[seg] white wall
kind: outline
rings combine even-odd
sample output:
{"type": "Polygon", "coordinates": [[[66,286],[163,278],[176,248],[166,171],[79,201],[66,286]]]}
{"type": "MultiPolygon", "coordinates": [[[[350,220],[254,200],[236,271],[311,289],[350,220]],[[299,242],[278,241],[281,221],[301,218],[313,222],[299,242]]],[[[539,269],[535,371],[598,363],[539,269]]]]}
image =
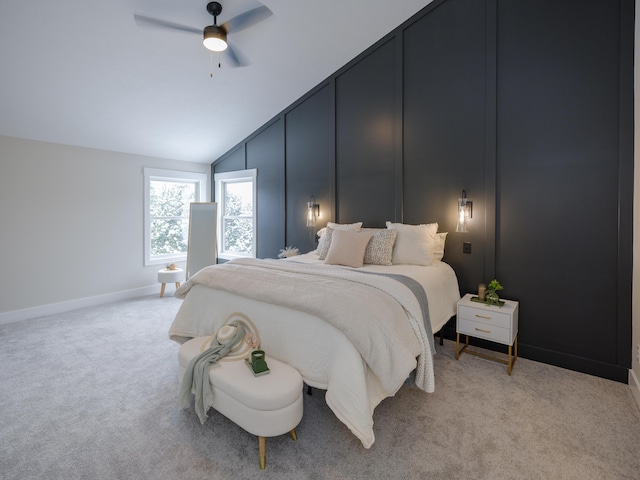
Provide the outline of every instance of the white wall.
{"type": "Polygon", "coordinates": [[[640,76],[640,0],[636,0],[636,11],[634,81],[635,98],[634,103],[635,128],[634,137],[634,231],[633,254],[633,282],[632,329],[632,367],[629,377],[629,384],[640,408],[640,363],[638,358],[640,354],[638,350],[640,342],[640,197],[640,87],[639,82],[640,76]]]}
{"type": "Polygon", "coordinates": [[[210,176],[210,165],[191,163],[33,141],[0,136],[0,246],[3,255],[0,261],[0,323],[80,306],[83,299],[107,300],[160,291],[156,280],[159,266],[143,267],[143,167],[151,167],[200,172],[210,176]]]}

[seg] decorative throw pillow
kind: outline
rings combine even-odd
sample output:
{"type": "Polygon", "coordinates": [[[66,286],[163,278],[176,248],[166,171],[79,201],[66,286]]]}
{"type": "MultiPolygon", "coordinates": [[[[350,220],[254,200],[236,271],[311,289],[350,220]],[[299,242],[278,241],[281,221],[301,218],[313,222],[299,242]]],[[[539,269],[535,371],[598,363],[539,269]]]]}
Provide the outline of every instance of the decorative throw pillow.
{"type": "Polygon", "coordinates": [[[375,231],[369,243],[366,248],[364,256],[364,264],[392,265],[392,260],[393,248],[396,240],[397,230],[393,229],[375,231]]]}
{"type": "Polygon", "coordinates": [[[328,222],[326,227],[320,230],[325,230],[320,238],[318,245],[317,251],[320,260],[324,260],[327,254],[331,243],[333,231],[338,230],[358,231],[363,223],[359,222],[351,224],[339,224],[328,222]]]}
{"type": "Polygon", "coordinates": [[[312,252],[319,255],[321,247],[324,243],[322,239],[325,234],[328,228],[324,227],[317,231],[315,236],[318,243],[318,245],[314,251],[312,252]]]}
{"type": "Polygon", "coordinates": [[[320,239],[317,251],[319,255],[320,261],[325,259],[330,247],[333,235],[334,230],[330,227],[326,227],[326,230],[324,234],[320,239]]]}
{"type": "Polygon", "coordinates": [[[392,264],[399,264],[431,265],[433,261],[434,239],[438,227],[437,223],[418,225],[409,225],[397,223],[386,222],[387,228],[397,230],[397,235],[392,257],[392,264]]]}
{"type": "Polygon", "coordinates": [[[358,268],[363,266],[364,255],[368,244],[372,236],[372,232],[366,232],[342,230],[333,231],[331,244],[325,260],[325,264],[341,265],[358,268]]]}
{"type": "Polygon", "coordinates": [[[441,233],[437,233],[434,237],[433,261],[441,261],[444,255],[446,237],[448,232],[443,232],[441,233]]]}

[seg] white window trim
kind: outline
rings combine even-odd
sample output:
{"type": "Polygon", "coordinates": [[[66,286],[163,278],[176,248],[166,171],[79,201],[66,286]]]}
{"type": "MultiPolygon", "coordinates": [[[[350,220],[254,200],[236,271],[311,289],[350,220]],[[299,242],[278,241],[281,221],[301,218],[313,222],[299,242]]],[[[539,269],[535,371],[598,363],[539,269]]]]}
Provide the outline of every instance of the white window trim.
{"type": "Polygon", "coordinates": [[[216,203],[218,204],[218,258],[225,260],[231,260],[238,258],[256,257],[257,239],[257,169],[249,169],[245,170],[217,173],[214,175],[216,203]],[[223,214],[225,206],[223,202],[222,193],[223,189],[221,184],[225,182],[234,181],[247,181],[250,180],[253,182],[253,230],[254,238],[252,251],[251,255],[232,253],[223,251],[223,214]]]}
{"type": "Polygon", "coordinates": [[[197,197],[196,202],[207,202],[207,174],[195,172],[159,169],[146,167],[143,169],[144,181],[144,266],[161,265],[168,263],[179,261],[186,261],[187,254],[173,255],[167,255],[160,258],[151,259],[150,195],[150,183],[152,180],[171,181],[193,181],[198,185],[196,189],[197,197]]]}

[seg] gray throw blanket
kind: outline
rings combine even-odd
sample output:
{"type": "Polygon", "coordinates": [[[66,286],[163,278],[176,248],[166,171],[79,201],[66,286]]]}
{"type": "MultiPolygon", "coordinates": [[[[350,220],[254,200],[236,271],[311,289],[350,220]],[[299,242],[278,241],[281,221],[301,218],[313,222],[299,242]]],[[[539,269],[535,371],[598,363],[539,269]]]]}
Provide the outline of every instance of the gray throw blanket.
{"type": "Polygon", "coordinates": [[[201,424],[204,424],[208,418],[207,412],[212,405],[213,395],[210,382],[209,374],[210,366],[227,355],[230,351],[238,342],[243,341],[246,333],[243,326],[237,322],[233,322],[229,324],[237,327],[236,333],[227,343],[220,343],[214,335],[212,342],[211,347],[195,357],[190,362],[183,378],[180,390],[179,397],[182,408],[189,408],[192,391],[195,395],[195,410],[200,420],[201,424]]]}
{"type": "Polygon", "coordinates": [[[409,288],[415,296],[421,308],[424,327],[426,332],[432,354],[435,355],[436,351],[434,343],[429,311],[428,304],[428,298],[424,289],[417,281],[404,275],[362,271],[360,272],[366,274],[385,276],[394,279],[409,288]]]}

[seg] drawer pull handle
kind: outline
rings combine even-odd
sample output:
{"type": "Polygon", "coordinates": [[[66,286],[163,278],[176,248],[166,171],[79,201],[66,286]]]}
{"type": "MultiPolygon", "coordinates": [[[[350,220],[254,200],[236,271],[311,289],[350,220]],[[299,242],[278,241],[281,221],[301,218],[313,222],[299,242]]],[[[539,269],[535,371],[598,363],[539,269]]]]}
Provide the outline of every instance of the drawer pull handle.
{"type": "Polygon", "coordinates": [[[480,318],[490,320],[491,320],[491,317],[489,316],[485,316],[477,314],[474,315],[478,318],[480,318]]]}
{"type": "Polygon", "coordinates": [[[491,331],[490,330],[486,330],[482,329],[476,327],[475,330],[480,332],[487,333],[491,333],[491,331]]]}

